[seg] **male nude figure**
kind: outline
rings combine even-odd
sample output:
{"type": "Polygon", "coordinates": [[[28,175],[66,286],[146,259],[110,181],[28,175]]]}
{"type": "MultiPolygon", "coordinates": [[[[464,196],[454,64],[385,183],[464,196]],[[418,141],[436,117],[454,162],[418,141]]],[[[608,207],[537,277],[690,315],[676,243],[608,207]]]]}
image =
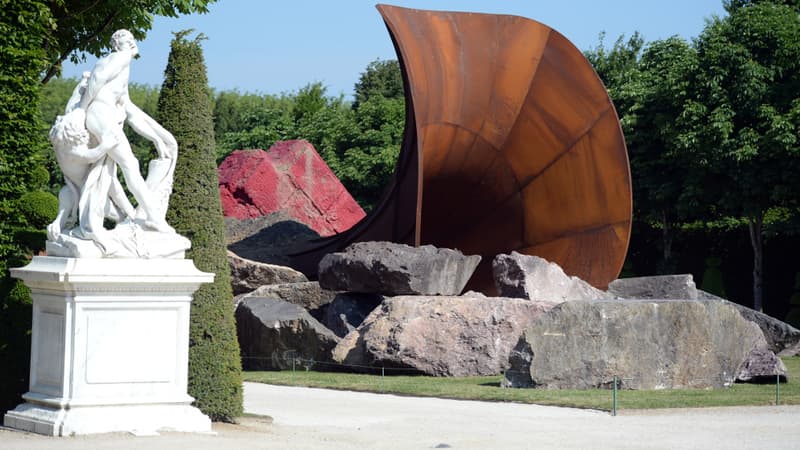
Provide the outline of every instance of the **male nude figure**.
{"type": "MultiPolygon", "coordinates": [[[[159,214],[157,202],[141,174],[138,161],[135,157],[123,131],[123,125],[126,119],[137,125],[142,124],[141,116],[143,112],[130,101],[128,93],[128,85],[130,74],[130,64],[133,58],[138,55],[138,47],[131,33],[126,30],[119,30],[112,35],[112,53],[98,60],[93,70],[77,107],[85,111],[86,119],[86,127],[97,142],[97,146],[93,148],[93,152],[101,155],[105,154],[114,160],[121,170],[128,188],[137,201],[139,207],[145,214],[145,225],[158,231],[169,232],[174,231],[159,214]]],[[[140,127],[146,127],[146,125],[135,126],[136,130],[155,143],[160,157],[169,157],[168,145],[154,133],[141,132],[140,127]]]]}

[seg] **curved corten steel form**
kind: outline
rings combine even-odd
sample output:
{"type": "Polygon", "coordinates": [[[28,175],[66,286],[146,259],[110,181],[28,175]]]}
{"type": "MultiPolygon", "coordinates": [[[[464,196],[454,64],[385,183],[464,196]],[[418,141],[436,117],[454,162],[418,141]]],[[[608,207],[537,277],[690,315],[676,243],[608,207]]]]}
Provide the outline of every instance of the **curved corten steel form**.
{"type": "Polygon", "coordinates": [[[378,6],[394,42],[403,71],[406,93],[407,123],[395,179],[378,208],[350,231],[321,242],[315,249],[296,256],[309,261],[359,240],[382,240],[456,248],[467,254],[482,254],[483,260],[468,288],[492,293],[491,260],[499,253],[517,252],[539,256],[558,263],[568,274],[577,276],[602,289],[619,274],[627,250],[632,214],[630,171],[624,139],[614,107],[600,79],[584,56],[562,35],[541,23],[515,16],[416,10],[384,5],[378,6]]]}

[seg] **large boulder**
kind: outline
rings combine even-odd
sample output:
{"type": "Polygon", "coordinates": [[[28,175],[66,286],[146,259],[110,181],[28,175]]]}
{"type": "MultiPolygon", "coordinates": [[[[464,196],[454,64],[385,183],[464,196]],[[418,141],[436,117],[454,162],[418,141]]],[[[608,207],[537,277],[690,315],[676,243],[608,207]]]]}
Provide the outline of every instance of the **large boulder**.
{"type": "Polygon", "coordinates": [[[732,383],[753,350],[767,346],[763,334],[757,325],[744,319],[733,306],[716,301],[664,300],[603,300],[565,302],[543,315],[523,334],[510,357],[511,369],[506,372],[506,378],[511,386],[574,389],[610,387],[615,376],[623,388],[642,389],[723,387],[732,383]]]}
{"type": "Polygon", "coordinates": [[[278,284],[307,282],[308,280],[305,275],[289,267],[264,263],[259,262],[240,257],[229,250],[227,254],[231,272],[231,280],[234,296],[255,290],[261,286],[278,284]]]}
{"type": "Polygon", "coordinates": [[[762,331],[765,337],[770,350],[783,356],[795,356],[800,354],[800,330],[780,320],[766,314],[754,310],[745,306],[734,303],[704,291],[698,290],[698,297],[704,300],[712,300],[721,302],[728,304],[737,309],[744,318],[758,325],[762,331]]]}
{"type": "Polygon", "coordinates": [[[787,370],[785,365],[781,359],[775,355],[775,353],[765,348],[756,348],[751,353],[739,370],[737,377],[737,381],[760,383],[774,383],[776,378],[782,381],[787,381],[787,370]]]}
{"type": "Polygon", "coordinates": [[[237,306],[243,300],[250,297],[255,297],[270,298],[284,301],[301,307],[309,312],[316,317],[315,312],[325,305],[333,301],[337,293],[326,290],[320,288],[319,283],[315,282],[301,282],[299,283],[292,283],[269,285],[262,286],[251,292],[237,296],[234,300],[237,306]]]}
{"type": "Polygon", "coordinates": [[[303,140],[277,141],[267,152],[260,150],[243,150],[235,151],[223,161],[219,168],[220,193],[224,215],[241,219],[258,217],[282,210],[291,218],[307,225],[322,236],[328,236],[347,230],[364,217],[364,212],[321,158],[309,142],[303,140]]]}
{"type": "Polygon", "coordinates": [[[618,298],[635,299],[686,299],[693,300],[698,299],[698,291],[694,282],[692,274],[681,274],[677,275],[668,275],[626,278],[614,280],[608,286],[607,292],[618,298]]]}
{"type": "Polygon", "coordinates": [[[321,312],[318,317],[321,323],[323,324],[338,336],[343,337],[357,328],[372,311],[381,304],[385,297],[380,295],[373,294],[343,293],[335,296],[334,300],[323,307],[321,312]]]}
{"type": "Polygon", "coordinates": [[[607,298],[611,296],[605,292],[597,289],[579,278],[566,275],[560,266],[537,256],[525,255],[515,252],[497,255],[493,261],[493,269],[495,284],[500,296],[507,297],[550,301],[585,300],[607,298]]]}
{"type": "Polygon", "coordinates": [[[348,246],[344,252],[331,253],[323,257],[319,265],[319,282],[323,288],[335,291],[380,294],[388,296],[401,295],[459,295],[482,258],[476,255],[466,256],[456,250],[442,249],[429,245],[417,247],[387,242],[360,242],[348,246]]]}
{"type": "Polygon", "coordinates": [[[737,304],[696,288],[691,273],[681,275],[673,275],[627,278],[616,280],[609,284],[608,290],[614,297],[624,299],[694,299],[718,301],[729,305],[737,309],[746,320],[756,323],[761,329],[766,339],[768,347],[773,353],[778,353],[782,356],[793,356],[800,353],[800,330],[780,320],[742,305],[737,304]]]}
{"type": "Polygon", "coordinates": [[[348,334],[334,350],[333,357],[337,362],[355,366],[381,366],[399,368],[409,368],[421,373],[437,376],[497,375],[508,366],[509,353],[521,334],[537,317],[554,307],[556,303],[492,297],[410,296],[399,296],[387,299],[367,317],[357,329],[348,334]]]}
{"type": "Polygon", "coordinates": [[[278,370],[292,367],[293,360],[307,366],[317,361],[330,361],[331,350],[338,344],[339,338],[310,315],[307,311],[300,307],[281,300],[258,297],[248,297],[241,301],[236,310],[237,334],[241,351],[243,369],[249,370],[278,370]]]}

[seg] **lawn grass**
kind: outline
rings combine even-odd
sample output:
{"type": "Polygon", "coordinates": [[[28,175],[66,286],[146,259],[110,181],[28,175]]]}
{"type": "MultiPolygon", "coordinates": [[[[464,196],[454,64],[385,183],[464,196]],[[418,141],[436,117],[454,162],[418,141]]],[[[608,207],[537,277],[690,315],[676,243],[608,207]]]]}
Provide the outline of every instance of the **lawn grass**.
{"type": "MultiPolygon", "coordinates": [[[[608,389],[571,390],[507,389],[500,386],[501,376],[469,377],[441,377],[390,375],[386,376],[309,371],[301,369],[296,371],[251,371],[243,373],[245,381],[282,385],[311,387],[446,398],[488,401],[503,401],[606,410],[612,410],[612,391],[608,389]]],[[[636,391],[618,390],[617,409],[693,408],[700,407],[774,405],[776,397],[776,383],[766,384],[736,384],[729,388],[717,389],[647,390],[636,391]]],[[[800,380],[795,378],[800,374],[800,357],[783,358],[787,367],[789,382],[780,384],[779,395],[779,405],[800,405],[800,380]]]]}

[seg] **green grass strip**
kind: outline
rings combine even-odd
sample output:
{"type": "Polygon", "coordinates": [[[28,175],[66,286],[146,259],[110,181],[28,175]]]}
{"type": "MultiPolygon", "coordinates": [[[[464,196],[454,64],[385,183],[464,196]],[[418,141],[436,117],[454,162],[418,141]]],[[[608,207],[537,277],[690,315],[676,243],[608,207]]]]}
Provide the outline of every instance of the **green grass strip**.
{"type": "MultiPolygon", "coordinates": [[[[502,401],[605,410],[612,410],[612,391],[608,389],[567,390],[523,389],[507,389],[500,386],[501,376],[467,377],[443,377],[391,375],[387,369],[387,376],[308,371],[301,368],[295,371],[258,371],[244,372],[243,377],[245,381],[282,385],[323,388],[404,395],[487,401],[502,401]]],[[[775,382],[768,384],[736,384],[731,387],[721,389],[618,390],[618,409],[696,408],[705,407],[775,405],[776,387],[775,382]]],[[[790,375],[800,373],[800,357],[782,358],[787,367],[789,382],[780,384],[779,405],[800,405],[800,381],[790,375]]]]}

